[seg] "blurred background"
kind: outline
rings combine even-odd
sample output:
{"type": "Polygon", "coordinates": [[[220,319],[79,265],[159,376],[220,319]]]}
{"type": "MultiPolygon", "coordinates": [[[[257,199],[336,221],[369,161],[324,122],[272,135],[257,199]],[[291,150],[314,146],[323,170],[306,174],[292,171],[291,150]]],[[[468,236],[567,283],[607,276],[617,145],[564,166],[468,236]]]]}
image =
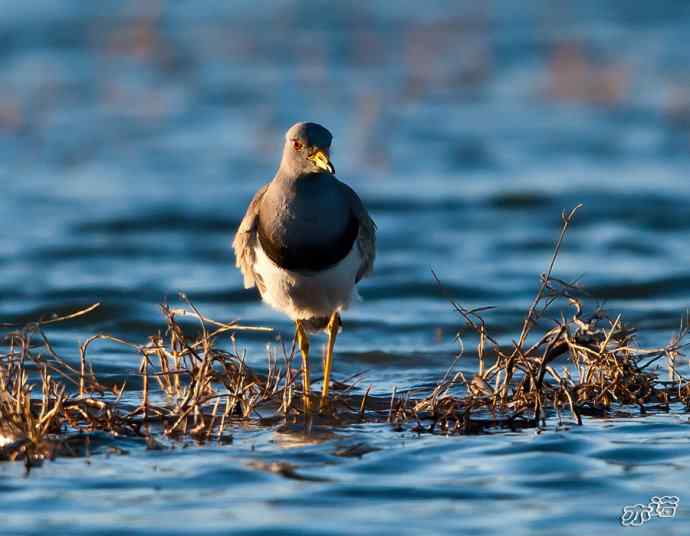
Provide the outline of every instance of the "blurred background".
{"type": "MultiPolygon", "coordinates": [[[[252,367],[264,369],[267,344],[281,354],[277,339],[291,340],[293,325],[261,304],[255,290],[244,290],[229,244],[253,193],[274,176],[287,127],[300,120],[320,121],[335,134],[333,161],[339,177],[357,189],[379,225],[375,274],[360,285],[364,302],[346,312],[335,355],[334,378],[341,381],[364,372],[354,394],[373,384],[372,396],[390,397],[393,390],[427,393],[444,374],[460,348],[455,336],[462,323],[448,302],[449,295],[466,307],[495,306],[485,317],[491,333],[505,343],[516,337],[559,232],[561,211],[583,203],[561,252],[555,276],[579,279],[597,302],[639,328],[642,345],[665,345],[690,301],[690,1],[675,0],[295,1],[0,0],[0,322],[33,320],[103,302],[101,308],[86,317],[46,328],[55,350],[78,364],[78,343],[101,331],[141,344],[164,327],[158,305],[184,291],[208,317],[276,327],[275,334],[238,334],[237,346],[252,367]],[[443,292],[433,280],[432,268],[444,283],[443,292]]],[[[321,428],[309,434],[276,424],[235,426],[233,444],[150,452],[138,438],[93,437],[93,444],[123,448],[92,459],[58,459],[25,477],[21,464],[0,464],[0,532],[89,534],[152,533],[226,533],[230,527],[252,534],[438,533],[585,534],[613,533],[624,504],[646,504],[652,494],[682,496],[677,520],[651,520],[669,534],[689,534],[684,490],[688,482],[687,414],[588,420],[583,427],[550,425],[546,431],[453,437],[399,433],[386,423],[321,428]],[[262,471],[277,461],[297,467],[297,473],[262,471]]],[[[127,385],[124,401],[139,404],[138,354],[101,342],[88,353],[101,381],[127,385]]],[[[469,379],[477,370],[472,339],[458,365],[469,379]]]]}
{"type": "MultiPolygon", "coordinates": [[[[230,248],[233,233],[254,191],[274,175],[286,129],[299,119],[324,123],[335,135],[334,160],[339,176],[361,193],[378,223],[380,240],[376,275],[362,285],[366,305],[353,309],[341,348],[350,352],[428,353],[444,363],[457,346],[453,339],[459,321],[430,275],[434,268],[455,298],[467,306],[496,305],[491,321],[503,332],[513,333],[548,261],[563,210],[584,203],[558,266],[562,277],[581,277],[597,299],[613,302],[652,330],[672,328],[690,297],[690,254],[686,235],[690,229],[690,58],[685,44],[690,36],[690,4],[680,0],[649,2],[585,1],[391,2],[196,2],[39,0],[27,3],[0,0],[0,215],[0,317],[24,320],[98,301],[105,305],[87,328],[142,339],[159,327],[158,303],[184,290],[211,316],[276,326],[288,332],[291,324],[258,303],[256,292],[243,290],[230,248]]],[[[248,337],[245,344],[262,346],[266,339],[248,337]]]]}

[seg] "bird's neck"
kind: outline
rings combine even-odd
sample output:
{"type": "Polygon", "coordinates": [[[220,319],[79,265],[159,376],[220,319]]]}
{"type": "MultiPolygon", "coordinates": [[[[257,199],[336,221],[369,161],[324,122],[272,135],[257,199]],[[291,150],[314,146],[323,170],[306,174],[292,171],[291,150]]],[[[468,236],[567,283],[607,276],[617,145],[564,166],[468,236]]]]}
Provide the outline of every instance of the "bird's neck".
{"type": "Polygon", "coordinates": [[[294,189],[302,187],[323,187],[332,182],[334,179],[333,175],[327,173],[319,172],[305,171],[297,174],[285,171],[281,167],[272,181],[282,185],[283,188],[294,189]]]}

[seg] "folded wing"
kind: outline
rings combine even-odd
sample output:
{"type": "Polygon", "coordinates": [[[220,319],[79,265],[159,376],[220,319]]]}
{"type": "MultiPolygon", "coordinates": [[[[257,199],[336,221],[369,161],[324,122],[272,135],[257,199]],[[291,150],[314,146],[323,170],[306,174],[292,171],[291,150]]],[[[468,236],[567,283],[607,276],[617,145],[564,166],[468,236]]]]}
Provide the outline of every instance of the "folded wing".
{"type": "Polygon", "coordinates": [[[238,228],[233,241],[233,245],[236,261],[236,267],[238,267],[243,275],[245,288],[250,288],[256,285],[256,277],[253,268],[255,260],[255,255],[254,250],[257,238],[257,232],[259,209],[262,198],[267,189],[269,184],[265,184],[262,188],[258,190],[251,202],[238,228]]]}
{"type": "Polygon", "coordinates": [[[373,271],[374,263],[376,252],[376,225],[372,219],[363,203],[355,191],[345,184],[342,183],[350,200],[352,210],[359,223],[359,230],[356,243],[360,253],[362,260],[359,270],[356,277],[356,282],[358,282],[373,271]]]}

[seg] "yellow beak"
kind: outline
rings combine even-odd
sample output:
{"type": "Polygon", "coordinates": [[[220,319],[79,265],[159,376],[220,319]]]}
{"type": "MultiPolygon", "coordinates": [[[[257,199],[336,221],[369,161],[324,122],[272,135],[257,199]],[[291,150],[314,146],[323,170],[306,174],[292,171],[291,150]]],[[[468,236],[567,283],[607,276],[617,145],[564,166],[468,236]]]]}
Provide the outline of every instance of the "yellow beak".
{"type": "Polygon", "coordinates": [[[327,153],[322,149],[317,149],[315,152],[308,156],[308,159],[312,161],[318,168],[326,171],[331,174],[335,174],[335,169],[331,162],[327,153]]]}

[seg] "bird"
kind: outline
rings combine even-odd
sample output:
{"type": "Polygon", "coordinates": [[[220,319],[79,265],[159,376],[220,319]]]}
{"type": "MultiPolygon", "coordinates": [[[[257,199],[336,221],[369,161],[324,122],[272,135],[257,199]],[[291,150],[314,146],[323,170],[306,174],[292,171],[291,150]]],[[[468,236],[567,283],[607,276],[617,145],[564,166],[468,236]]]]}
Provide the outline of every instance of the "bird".
{"type": "Polygon", "coordinates": [[[342,325],[340,314],[355,299],[360,299],[355,285],[373,272],[376,250],[376,225],[359,196],[352,188],[337,178],[330,156],[333,137],[328,129],[315,122],[298,122],[286,131],[281,161],[274,178],[255,193],[235,234],[233,246],[237,266],[242,273],[245,288],[257,287],[263,302],[288,316],[295,324],[295,340],[302,356],[302,388],[305,413],[311,413],[311,389],[309,355],[309,335],[324,330],[327,335],[326,354],[323,363],[323,378],[320,406],[321,411],[327,407],[335,341],[342,325]]]}

